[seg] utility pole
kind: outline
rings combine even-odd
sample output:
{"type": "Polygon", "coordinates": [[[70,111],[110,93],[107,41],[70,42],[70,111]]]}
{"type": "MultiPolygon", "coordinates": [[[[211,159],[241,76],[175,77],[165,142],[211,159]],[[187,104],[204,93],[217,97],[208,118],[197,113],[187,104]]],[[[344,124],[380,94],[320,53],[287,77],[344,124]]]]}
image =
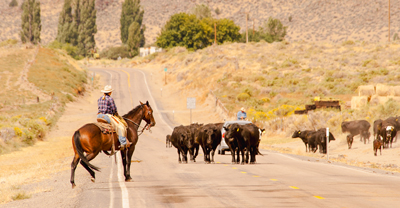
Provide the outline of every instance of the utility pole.
{"type": "Polygon", "coordinates": [[[389,1],[389,10],[388,19],[389,23],[388,21],[389,28],[388,35],[388,40],[390,44],[390,0],[389,1]]]}
{"type": "Polygon", "coordinates": [[[215,40],[215,43],[213,44],[217,45],[217,40],[216,27],[216,21],[214,24],[215,40]]]}
{"type": "Polygon", "coordinates": [[[248,12],[244,13],[246,14],[246,45],[248,42],[248,12]]]}
{"type": "Polygon", "coordinates": [[[254,43],[254,32],[255,34],[254,25],[254,21],[255,19],[253,17],[253,33],[252,40],[254,43]]]}

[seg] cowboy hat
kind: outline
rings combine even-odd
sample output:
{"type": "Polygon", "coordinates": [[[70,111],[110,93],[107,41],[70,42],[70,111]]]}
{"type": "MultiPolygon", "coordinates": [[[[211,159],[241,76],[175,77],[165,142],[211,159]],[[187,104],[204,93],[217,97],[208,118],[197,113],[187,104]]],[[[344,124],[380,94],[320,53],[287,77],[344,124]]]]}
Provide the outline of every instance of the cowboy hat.
{"type": "Polygon", "coordinates": [[[245,108],[243,107],[242,106],[241,111],[245,111],[245,108]]]}
{"type": "Polygon", "coordinates": [[[113,90],[111,86],[112,85],[106,85],[102,91],[101,89],[101,92],[106,93],[112,92],[113,90]]]}

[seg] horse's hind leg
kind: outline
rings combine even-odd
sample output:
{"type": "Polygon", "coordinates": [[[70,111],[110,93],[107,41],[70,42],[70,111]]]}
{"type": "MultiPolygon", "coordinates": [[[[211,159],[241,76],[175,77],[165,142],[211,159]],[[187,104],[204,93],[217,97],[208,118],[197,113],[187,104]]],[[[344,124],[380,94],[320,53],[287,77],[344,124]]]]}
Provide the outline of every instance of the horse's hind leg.
{"type": "Polygon", "coordinates": [[[70,181],[72,185],[72,189],[73,188],[76,186],[74,182],[75,171],[78,163],[80,159],[78,155],[76,154],[73,159],[73,160],[71,164],[71,176],[70,181]]]}
{"type": "MultiPolygon", "coordinates": [[[[95,172],[86,164],[81,160],[80,163],[90,174],[92,178],[91,179],[92,182],[95,182],[95,172]]],[[[86,155],[87,160],[90,161],[96,157],[98,153],[98,152],[96,153],[90,153],[86,155]]]]}

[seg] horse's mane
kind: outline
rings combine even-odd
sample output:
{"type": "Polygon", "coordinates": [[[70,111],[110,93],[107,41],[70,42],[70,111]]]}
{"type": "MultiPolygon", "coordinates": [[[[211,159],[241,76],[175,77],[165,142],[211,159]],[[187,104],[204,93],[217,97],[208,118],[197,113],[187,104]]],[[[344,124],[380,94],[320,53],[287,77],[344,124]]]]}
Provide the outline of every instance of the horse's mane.
{"type": "Polygon", "coordinates": [[[131,117],[136,114],[137,114],[137,113],[141,108],[142,105],[145,105],[143,104],[141,104],[137,106],[126,114],[122,116],[126,118],[127,117],[131,117]]]}

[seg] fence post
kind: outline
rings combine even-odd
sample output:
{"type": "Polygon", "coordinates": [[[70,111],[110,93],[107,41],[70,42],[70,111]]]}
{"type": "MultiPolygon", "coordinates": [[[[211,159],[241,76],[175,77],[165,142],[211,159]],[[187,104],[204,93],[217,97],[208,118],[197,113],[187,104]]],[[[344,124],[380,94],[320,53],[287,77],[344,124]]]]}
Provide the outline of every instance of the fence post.
{"type": "Polygon", "coordinates": [[[326,143],[326,147],[327,153],[326,151],[327,157],[328,162],[329,160],[329,127],[327,127],[326,130],[326,141],[327,139],[326,143]]]}

